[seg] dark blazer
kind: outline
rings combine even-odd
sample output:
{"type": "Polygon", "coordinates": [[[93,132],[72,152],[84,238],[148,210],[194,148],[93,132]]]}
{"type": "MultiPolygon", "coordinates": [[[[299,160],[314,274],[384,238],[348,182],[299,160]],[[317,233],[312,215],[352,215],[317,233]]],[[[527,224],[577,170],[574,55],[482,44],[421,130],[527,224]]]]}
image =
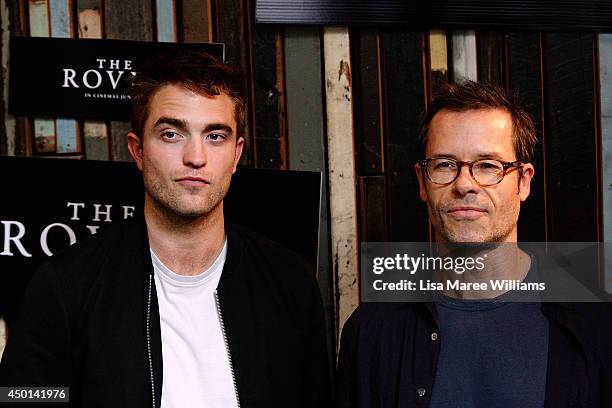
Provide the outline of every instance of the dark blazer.
{"type": "MultiPolygon", "coordinates": [[[[432,303],[364,303],[350,317],[343,329],[337,378],[338,407],[429,407],[432,388],[435,382],[436,367],[440,350],[440,339],[435,308],[432,303]]],[[[580,303],[564,304],[542,303],[542,312],[550,320],[547,379],[545,401],[545,408],[583,407],[588,408],[612,407],[612,309],[609,303],[580,303]]]]}
{"type": "MultiPolygon", "coordinates": [[[[159,313],[145,223],[140,218],[115,225],[53,257],[36,272],[26,291],[18,319],[10,334],[0,368],[0,385],[37,386],[69,386],[71,407],[160,407],[163,377],[159,313]]],[[[257,234],[235,226],[226,225],[228,244],[227,256],[217,293],[240,406],[245,407],[323,407],[331,404],[331,384],[320,293],[312,270],[305,261],[289,250],[257,234]]]]}

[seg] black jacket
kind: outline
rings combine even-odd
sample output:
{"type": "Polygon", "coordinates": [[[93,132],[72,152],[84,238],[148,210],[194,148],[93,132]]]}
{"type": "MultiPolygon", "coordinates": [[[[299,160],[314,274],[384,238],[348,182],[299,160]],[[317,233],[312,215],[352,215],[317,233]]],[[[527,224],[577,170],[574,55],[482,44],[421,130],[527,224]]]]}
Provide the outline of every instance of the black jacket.
{"type": "MultiPolygon", "coordinates": [[[[160,407],[163,377],[159,313],[145,224],[141,218],[115,225],[55,256],[36,272],[26,291],[18,319],[10,333],[0,369],[0,385],[37,386],[70,386],[71,407],[160,407]]],[[[331,388],[322,309],[318,287],[310,268],[301,258],[285,248],[254,233],[238,227],[226,225],[228,244],[227,257],[217,291],[240,407],[322,407],[330,404],[331,388]]]]}
{"type": "MultiPolygon", "coordinates": [[[[432,303],[363,303],[353,314],[344,326],[342,337],[337,378],[338,407],[429,407],[432,388],[435,382],[436,367],[440,350],[440,342],[445,340],[439,334],[435,308],[432,303]]],[[[596,304],[582,303],[564,304],[542,303],[542,312],[550,321],[547,378],[545,398],[545,408],[583,407],[588,408],[612,407],[612,310],[609,304],[596,304]]]]}

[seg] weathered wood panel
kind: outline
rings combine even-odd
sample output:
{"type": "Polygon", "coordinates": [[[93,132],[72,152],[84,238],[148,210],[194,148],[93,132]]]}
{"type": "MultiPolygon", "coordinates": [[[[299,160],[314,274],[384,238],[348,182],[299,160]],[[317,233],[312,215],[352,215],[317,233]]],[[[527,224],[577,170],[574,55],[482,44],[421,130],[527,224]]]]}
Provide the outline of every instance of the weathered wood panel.
{"type": "MultiPolygon", "coordinates": [[[[612,34],[599,34],[598,39],[599,45],[600,99],[601,109],[602,150],[601,154],[602,160],[602,183],[603,221],[603,242],[612,243],[612,34]]],[[[612,254],[606,252],[605,265],[605,287],[608,292],[612,293],[612,254]]]]}
{"type": "MultiPolygon", "coordinates": [[[[34,125],[35,151],[40,154],[54,153],[56,150],[56,136],[55,121],[50,118],[33,118],[34,125]]],[[[29,18],[30,36],[35,37],[48,37],[50,34],[49,19],[49,6],[47,0],[29,0],[29,18]]]]}
{"type": "Polygon", "coordinates": [[[333,285],[333,277],[330,258],[329,233],[327,169],[325,152],[324,103],[322,71],[321,39],[319,28],[301,27],[286,27],[284,31],[285,67],[285,78],[287,113],[289,168],[293,170],[322,171],[321,205],[319,223],[319,239],[317,277],[321,291],[328,335],[328,346],[330,351],[335,350],[334,302],[333,285]]]}
{"type": "Polygon", "coordinates": [[[323,37],[325,69],[326,108],[328,144],[328,162],[330,195],[331,239],[333,266],[334,274],[337,278],[336,294],[338,299],[336,308],[337,324],[336,339],[338,337],[346,320],[359,303],[359,293],[357,252],[356,185],[353,140],[352,87],[349,32],[347,28],[339,27],[324,28],[323,37]]]}
{"type": "MultiPolygon", "coordinates": [[[[72,5],[70,0],[50,0],[49,5],[51,37],[62,38],[72,38],[74,31],[72,25],[72,5]]],[[[76,153],[81,151],[81,144],[77,121],[72,119],[56,118],[56,149],[57,153],[76,153]]]]}
{"type": "Polygon", "coordinates": [[[478,78],[479,82],[503,86],[505,82],[505,35],[499,32],[479,31],[477,34],[477,60],[478,78]]]}
{"type": "Polygon", "coordinates": [[[548,238],[547,229],[548,219],[546,185],[547,174],[546,161],[546,143],[543,118],[543,80],[542,75],[543,69],[541,37],[541,33],[514,32],[507,35],[508,65],[507,75],[509,88],[518,93],[523,104],[528,113],[533,117],[538,134],[538,143],[532,163],[535,168],[535,174],[532,180],[530,196],[526,202],[522,204],[518,227],[519,241],[545,242],[548,238]]]}
{"type": "Polygon", "coordinates": [[[156,10],[156,27],[157,41],[162,42],[176,42],[177,38],[176,21],[175,17],[176,13],[174,0],[155,0],[156,10]]]}
{"type": "Polygon", "coordinates": [[[356,142],[359,174],[363,175],[372,174],[381,174],[384,170],[384,158],[382,117],[380,63],[379,38],[377,30],[373,29],[360,29],[353,32],[351,39],[353,53],[354,93],[355,102],[354,106],[356,142]]]}
{"type": "MultiPolygon", "coordinates": [[[[83,130],[85,149],[85,158],[92,160],[106,160],[110,159],[109,152],[108,127],[104,121],[93,121],[87,120],[83,122],[83,130]]],[[[85,38],[98,39],[103,38],[103,28],[101,4],[101,0],[78,0],[77,10],[78,12],[78,32],[79,38],[85,38]]]]}
{"type": "MultiPolygon", "coordinates": [[[[245,0],[224,0],[216,3],[217,19],[217,40],[226,44],[225,53],[226,61],[231,65],[242,70],[243,76],[243,85],[246,91],[247,101],[251,101],[252,96],[252,92],[250,80],[250,52],[249,47],[250,43],[249,32],[249,27],[248,8],[245,0]]],[[[246,124],[244,137],[247,143],[247,149],[243,153],[240,164],[244,166],[251,166],[254,164],[255,148],[251,133],[251,125],[252,119],[251,106],[247,103],[246,115],[248,119],[246,124]]]]}
{"type": "Polygon", "coordinates": [[[418,117],[425,108],[426,100],[426,75],[425,40],[423,33],[395,29],[381,30],[382,50],[382,64],[384,68],[384,83],[383,88],[385,112],[386,166],[388,196],[389,240],[394,241],[425,241],[429,239],[428,217],[425,204],[420,201],[418,193],[418,182],[414,170],[414,164],[420,159],[417,136],[418,117]]]}
{"type": "Polygon", "coordinates": [[[546,35],[546,55],[545,92],[547,145],[549,165],[548,179],[551,215],[549,237],[551,241],[598,241],[600,234],[599,228],[598,175],[598,139],[595,79],[595,34],[577,33],[556,33],[546,35]]]}
{"type": "Polygon", "coordinates": [[[360,212],[360,242],[380,242],[387,241],[387,215],[385,201],[386,203],[386,183],[385,176],[381,175],[377,176],[363,176],[359,178],[360,212]]]}
{"type": "Polygon", "coordinates": [[[255,157],[255,167],[263,168],[283,169],[287,167],[287,141],[285,125],[284,57],[282,29],[275,26],[254,25],[254,9],[250,14],[252,34],[252,73],[252,82],[253,142],[255,157]]]}
{"type": "Polygon", "coordinates": [[[445,31],[439,30],[433,30],[429,32],[428,50],[429,62],[429,73],[430,77],[429,82],[429,95],[434,95],[439,91],[442,86],[448,82],[448,57],[447,36],[445,31]]]}
{"type": "MultiPolygon", "coordinates": [[[[128,2],[121,0],[105,0],[104,5],[105,25],[106,37],[110,39],[138,40],[143,41],[152,41],[153,37],[152,22],[153,22],[152,7],[151,1],[143,0],[132,0],[128,2]]],[[[110,121],[110,138],[111,156],[112,160],[121,161],[130,161],[131,159],[127,147],[127,140],[126,135],[131,129],[130,122],[110,121]]]]}
{"type": "Polygon", "coordinates": [[[211,0],[182,0],[181,5],[182,35],[182,41],[187,42],[212,42],[214,35],[213,18],[211,4],[211,0]]]}
{"type": "Polygon", "coordinates": [[[470,30],[463,31],[453,31],[451,35],[450,49],[451,75],[452,82],[460,82],[464,80],[472,80],[476,81],[478,78],[477,57],[476,36],[474,31],[470,30]]]}

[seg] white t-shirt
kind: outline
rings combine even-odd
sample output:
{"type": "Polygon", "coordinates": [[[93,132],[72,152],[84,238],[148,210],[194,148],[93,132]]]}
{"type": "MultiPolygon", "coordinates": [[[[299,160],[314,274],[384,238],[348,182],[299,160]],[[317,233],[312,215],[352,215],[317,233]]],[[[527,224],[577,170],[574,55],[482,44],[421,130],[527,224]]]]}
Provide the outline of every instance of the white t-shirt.
{"type": "Polygon", "coordinates": [[[209,408],[224,407],[237,407],[237,400],[227,351],[224,340],[215,299],[215,294],[226,258],[227,239],[220,254],[209,269],[196,276],[184,276],[176,274],[167,268],[151,250],[160,315],[163,365],[162,408],[204,407],[209,408]]]}

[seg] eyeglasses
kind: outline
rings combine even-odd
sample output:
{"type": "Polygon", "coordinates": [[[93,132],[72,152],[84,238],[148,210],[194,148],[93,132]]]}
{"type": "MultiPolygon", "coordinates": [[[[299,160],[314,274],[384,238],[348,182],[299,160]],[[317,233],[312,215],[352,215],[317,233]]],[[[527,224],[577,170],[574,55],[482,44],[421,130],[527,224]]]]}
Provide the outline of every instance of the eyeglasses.
{"type": "Polygon", "coordinates": [[[509,169],[516,168],[521,169],[522,163],[518,161],[511,162],[489,159],[485,159],[470,161],[460,161],[448,158],[428,158],[418,162],[419,166],[424,169],[425,173],[430,181],[436,184],[445,185],[449,184],[455,181],[459,175],[461,168],[465,165],[468,165],[471,177],[481,186],[490,186],[495,185],[501,182],[509,169]]]}

